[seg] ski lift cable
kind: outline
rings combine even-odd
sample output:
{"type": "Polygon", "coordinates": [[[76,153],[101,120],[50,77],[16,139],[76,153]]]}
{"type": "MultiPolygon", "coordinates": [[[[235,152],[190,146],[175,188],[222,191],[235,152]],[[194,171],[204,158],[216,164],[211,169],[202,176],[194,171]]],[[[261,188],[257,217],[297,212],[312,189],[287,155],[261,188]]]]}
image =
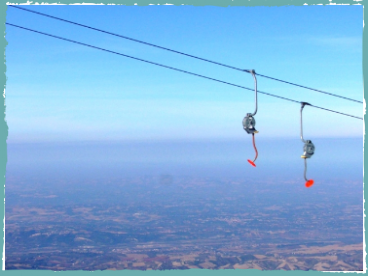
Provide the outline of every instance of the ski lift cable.
{"type": "MultiPolygon", "coordinates": [[[[124,54],[95,46],[66,38],[46,33],[35,30],[6,22],[7,25],[15,27],[36,33],[55,38],[77,44],[88,47],[107,52],[111,53],[130,58],[136,60],[151,64],[169,69],[180,72],[211,80],[229,85],[247,90],[254,91],[253,89],[239,85],[213,78],[191,72],[173,67],[154,62],[142,59],[124,54]]],[[[302,102],[284,97],[261,91],[256,92],[269,96],[292,102],[300,104],[302,102]]],[[[358,117],[353,115],[340,112],[317,106],[311,105],[313,107],[343,115],[362,120],[364,119],[362,117],[358,117]]]]}
{"type": "MultiPolygon", "coordinates": [[[[214,61],[188,54],[168,48],[129,37],[122,35],[103,30],[86,25],[54,16],[47,14],[35,11],[14,5],[8,5],[8,6],[36,14],[65,22],[86,28],[96,31],[111,35],[143,44],[154,47],[164,50],[169,51],[207,62],[221,66],[240,71],[250,73],[250,70],[243,69],[229,65],[214,61]]],[[[332,93],[313,88],[286,81],[268,76],[262,74],[256,73],[256,75],[276,81],[281,82],[302,88],[310,90],[328,95],[355,102],[362,104],[364,102],[332,93]]]]}

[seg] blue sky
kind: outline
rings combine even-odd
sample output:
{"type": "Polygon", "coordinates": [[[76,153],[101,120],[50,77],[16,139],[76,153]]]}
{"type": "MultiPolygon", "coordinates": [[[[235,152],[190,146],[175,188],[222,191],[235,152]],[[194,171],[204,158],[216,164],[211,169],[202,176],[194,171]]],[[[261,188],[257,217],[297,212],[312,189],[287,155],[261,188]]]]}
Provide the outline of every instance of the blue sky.
{"type": "MultiPolygon", "coordinates": [[[[6,37],[8,44],[6,48],[6,118],[9,128],[8,142],[76,141],[85,140],[101,141],[118,140],[203,139],[250,139],[242,127],[242,120],[246,113],[254,111],[254,97],[253,92],[199,78],[37,34],[7,26],[6,37]]],[[[84,6],[25,6],[28,8],[191,54],[246,69],[255,69],[258,73],[294,82],[363,101],[362,48],[363,6],[244,7],[140,6],[84,6]]],[[[254,84],[251,75],[209,64],[164,51],[25,12],[9,7],[7,13],[7,22],[49,33],[163,64],[252,88],[254,84]]],[[[299,105],[259,94],[258,112],[256,116],[258,135],[264,137],[299,137],[299,105]]],[[[307,107],[304,112],[304,132],[306,140],[316,137],[363,137],[363,121],[307,107]]],[[[363,105],[342,100],[258,77],[259,90],[363,117],[363,105]]]]}

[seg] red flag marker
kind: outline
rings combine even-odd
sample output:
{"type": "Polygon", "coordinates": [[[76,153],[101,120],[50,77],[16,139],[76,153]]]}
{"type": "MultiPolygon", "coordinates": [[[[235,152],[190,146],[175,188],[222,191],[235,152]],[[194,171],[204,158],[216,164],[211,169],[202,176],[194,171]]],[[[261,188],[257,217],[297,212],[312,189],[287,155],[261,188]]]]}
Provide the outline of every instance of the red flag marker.
{"type": "Polygon", "coordinates": [[[305,184],[306,187],[309,188],[314,184],[314,180],[308,180],[305,184]]]}
{"type": "Polygon", "coordinates": [[[255,163],[252,161],[248,159],[248,161],[252,166],[256,167],[255,163]]]}

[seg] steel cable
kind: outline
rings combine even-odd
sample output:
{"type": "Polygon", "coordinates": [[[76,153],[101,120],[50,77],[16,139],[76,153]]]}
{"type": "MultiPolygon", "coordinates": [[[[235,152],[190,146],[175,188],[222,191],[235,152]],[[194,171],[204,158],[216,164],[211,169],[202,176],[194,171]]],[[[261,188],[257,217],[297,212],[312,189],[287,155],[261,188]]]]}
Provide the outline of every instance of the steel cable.
{"type": "MultiPolygon", "coordinates": [[[[15,27],[40,34],[51,37],[66,41],[80,45],[111,53],[130,58],[136,60],[151,64],[158,66],[188,74],[207,79],[222,83],[236,87],[248,90],[253,91],[253,89],[235,84],[202,75],[191,72],[173,67],[142,59],[127,55],[117,52],[102,48],[88,44],[69,39],[46,33],[13,24],[6,22],[7,25],[15,27]]],[[[258,93],[285,100],[296,103],[302,103],[298,101],[284,97],[265,92],[259,90],[258,93]]],[[[348,114],[328,109],[312,105],[313,107],[328,111],[362,120],[363,118],[348,114]]]]}

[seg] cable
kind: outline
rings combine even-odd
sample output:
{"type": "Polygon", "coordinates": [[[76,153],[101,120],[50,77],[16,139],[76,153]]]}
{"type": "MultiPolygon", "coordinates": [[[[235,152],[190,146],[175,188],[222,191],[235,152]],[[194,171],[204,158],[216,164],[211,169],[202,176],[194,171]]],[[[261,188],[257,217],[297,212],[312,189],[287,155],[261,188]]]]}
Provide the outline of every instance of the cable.
{"type": "MultiPolygon", "coordinates": [[[[158,66],[173,70],[192,75],[207,79],[237,87],[248,90],[253,91],[253,89],[242,86],[227,82],[217,79],[194,73],[180,69],[169,66],[146,60],[134,57],[117,52],[84,43],[58,36],[42,32],[31,29],[6,22],[6,24],[15,27],[33,32],[47,36],[70,42],[84,46],[115,54],[126,57],[136,60],[144,62],[158,66]]],[[[267,95],[273,97],[293,102],[298,103],[302,102],[298,101],[284,97],[261,91],[256,92],[267,95]]],[[[331,110],[315,106],[314,107],[326,110],[327,111],[334,112],[343,115],[363,120],[363,118],[331,110]]]]}
{"type": "MultiPolygon", "coordinates": [[[[31,10],[21,7],[13,5],[8,5],[8,6],[36,14],[65,22],[90,29],[104,33],[143,44],[172,52],[183,55],[193,58],[211,63],[232,69],[244,72],[250,73],[250,70],[244,69],[239,68],[221,63],[202,58],[171,49],[143,41],[125,36],[110,32],[75,22],[64,19],[47,14],[31,10]]],[[[281,82],[302,88],[303,88],[328,95],[355,102],[363,104],[364,102],[353,99],[335,94],[297,84],[279,79],[256,73],[256,75],[266,78],[281,82]]]]}
{"type": "Polygon", "coordinates": [[[236,70],[244,72],[244,71],[249,72],[250,72],[250,70],[242,69],[228,65],[213,61],[195,56],[171,49],[160,46],[136,39],[125,36],[107,31],[96,28],[71,21],[50,15],[43,13],[16,6],[12,5],[8,5],[8,6],[23,10],[29,12],[37,14],[43,16],[58,20],[72,24],[90,29],[104,33],[122,38],[150,46],[169,51],[190,57],[222,66],[230,68],[236,70]]]}
{"type": "Polygon", "coordinates": [[[360,101],[346,97],[339,95],[312,88],[297,84],[286,81],[271,77],[256,73],[259,76],[270,79],[281,82],[292,85],[302,88],[308,89],[314,91],[328,95],[340,98],[351,101],[359,103],[363,103],[364,102],[360,101]]]}
{"type": "Polygon", "coordinates": [[[336,114],[341,114],[347,116],[353,117],[354,118],[363,119],[363,118],[347,114],[332,110],[317,106],[311,104],[310,106],[316,108],[331,112],[338,113],[336,114]]]}
{"type": "Polygon", "coordinates": [[[258,156],[258,152],[255,144],[255,135],[256,134],[252,133],[252,138],[253,144],[255,151],[256,154],[254,159],[253,162],[255,162],[258,156]]]}

